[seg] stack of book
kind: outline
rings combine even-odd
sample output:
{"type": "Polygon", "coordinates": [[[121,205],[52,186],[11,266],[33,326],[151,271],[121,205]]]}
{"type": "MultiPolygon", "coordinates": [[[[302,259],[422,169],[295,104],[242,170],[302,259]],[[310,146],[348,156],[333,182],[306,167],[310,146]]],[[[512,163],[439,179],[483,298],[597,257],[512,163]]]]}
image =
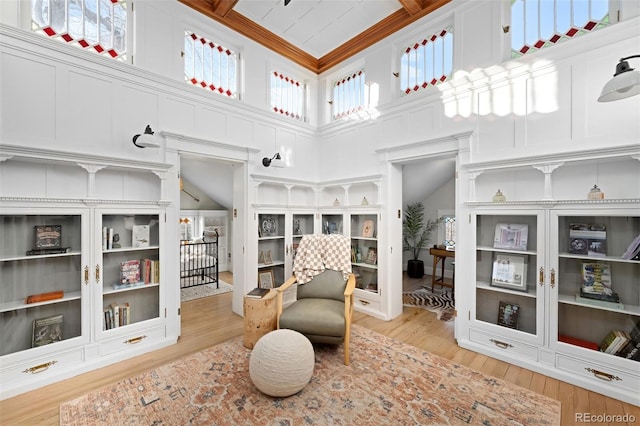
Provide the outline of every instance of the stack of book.
{"type": "Polygon", "coordinates": [[[108,330],[116,328],[130,324],[130,307],[129,303],[120,304],[120,305],[113,303],[104,308],[104,329],[108,330]]]}
{"type": "Polygon", "coordinates": [[[145,284],[154,284],[159,282],[159,275],[160,269],[159,264],[159,260],[155,260],[147,258],[140,260],[141,270],[141,281],[145,284]]]}
{"type": "Polygon", "coordinates": [[[600,351],[606,353],[629,359],[636,361],[640,361],[640,319],[629,333],[622,330],[611,330],[604,339],[600,346],[600,351]]]}

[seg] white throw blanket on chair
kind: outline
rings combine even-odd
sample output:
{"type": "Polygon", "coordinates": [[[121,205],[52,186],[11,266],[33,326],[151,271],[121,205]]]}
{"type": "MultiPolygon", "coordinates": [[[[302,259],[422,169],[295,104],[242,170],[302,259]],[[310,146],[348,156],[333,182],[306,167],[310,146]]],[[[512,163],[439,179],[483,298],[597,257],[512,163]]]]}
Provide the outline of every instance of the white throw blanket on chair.
{"type": "Polygon", "coordinates": [[[314,234],[312,235],[305,235],[301,240],[297,250],[293,268],[298,284],[303,284],[312,280],[314,276],[318,275],[326,269],[341,271],[345,280],[352,271],[351,264],[351,253],[350,240],[343,235],[337,234],[314,234]]]}

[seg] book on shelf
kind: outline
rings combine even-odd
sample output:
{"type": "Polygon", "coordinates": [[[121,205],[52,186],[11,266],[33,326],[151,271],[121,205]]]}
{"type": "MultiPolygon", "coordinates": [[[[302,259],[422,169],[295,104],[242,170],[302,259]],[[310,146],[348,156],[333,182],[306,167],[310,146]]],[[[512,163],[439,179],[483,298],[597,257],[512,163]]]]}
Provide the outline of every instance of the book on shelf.
{"type": "Polygon", "coordinates": [[[263,297],[267,294],[269,293],[270,289],[266,288],[261,288],[257,287],[247,293],[246,297],[250,298],[254,298],[258,299],[263,297]]]}
{"type": "Polygon", "coordinates": [[[605,337],[600,347],[600,351],[609,354],[615,355],[626,346],[626,345],[631,339],[630,335],[624,331],[618,330],[611,330],[605,337]]]}
{"type": "Polygon", "coordinates": [[[640,260],[640,234],[638,234],[631,242],[628,247],[623,254],[621,258],[628,260],[640,260]]]}
{"type": "Polygon", "coordinates": [[[518,325],[519,309],[519,305],[515,304],[507,303],[500,300],[498,315],[497,324],[501,326],[510,328],[517,329],[518,325]]]}
{"type": "Polygon", "coordinates": [[[129,303],[120,304],[113,303],[103,309],[104,317],[104,329],[108,330],[124,326],[130,324],[130,316],[131,316],[129,303]]]}
{"type": "Polygon", "coordinates": [[[132,230],[132,246],[136,248],[142,248],[150,246],[150,225],[133,225],[132,230]]]}
{"type": "Polygon", "coordinates": [[[103,227],[102,230],[102,246],[103,250],[111,250],[113,247],[113,242],[114,232],[113,228],[107,227],[103,227]]]}
{"type": "Polygon", "coordinates": [[[32,329],[32,347],[38,347],[62,340],[63,313],[51,316],[33,320],[32,329]]]}
{"type": "Polygon", "coordinates": [[[60,290],[59,291],[55,291],[37,294],[27,296],[25,299],[25,304],[28,304],[48,301],[53,300],[60,299],[64,297],[64,291],[60,290]]]}
{"type": "Polygon", "coordinates": [[[581,294],[576,294],[576,302],[588,305],[595,306],[610,308],[615,309],[624,309],[624,304],[620,303],[618,297],[609,300],[602,298],[596,298],[590,297],[591,295],[586,295],[583,293],[579,293],[581,294]],[[613,301],[617,299],[618,301],[613,301]]]}
{"type": "Polygon", "coordinates": [[[599,347],[597,343],[574,337],[565,335],[558,335],[558,341],[589,349],[598,351],[599,347]]]}
{"type": "Polygon", "coordinates": [[[135,284],[141,282],[140,260],[130,260],[121,262],[120,269],[120,275],[119,284],[135,284]]]}
{"type": "Polygon", "coordinates": [[[61,254],[66,253],[70,253],[72,248],[68,247],[62,247],[60,248],[44,248],[28,250],[26,253],[27,256],[42,255],[61,254]]]}
{"type": "Polygon", "coordinates": [[[610,265],[605,263],[593,262],[586,262],[581,265],[582,286],[581,289],[581,293],[588,294],[601,294],[612,295],[612,278],[610,265]]]}
{"type": "Polygon", "coordinates": [[[606,256],[606,226],[602,224],[572,223],[569,226],[569,236],[570,240],[569,251],[572,254],[581,254],[591,256],[606,256]]]}

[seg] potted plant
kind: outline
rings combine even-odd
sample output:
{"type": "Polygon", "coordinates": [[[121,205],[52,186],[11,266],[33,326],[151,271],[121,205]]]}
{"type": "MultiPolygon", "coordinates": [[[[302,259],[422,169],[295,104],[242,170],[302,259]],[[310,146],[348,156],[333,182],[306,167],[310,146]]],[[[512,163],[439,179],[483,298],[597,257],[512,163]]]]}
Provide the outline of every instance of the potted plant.
{"type": "Polygon", "coordinates": [[[404,213],[403,228],[403,251],[410,251],[412,255],[412,259],[408,260],[407,269],[408,276],[412,278],[421,278],[424,274],[424,262],[419,259],[420,252],[426,247],[432,232],[440,222],[439,218],[435,220],[430,219],[425,222],[424,217],[424,206],[422,202],[418,202],[408,205],[404,213]]]}

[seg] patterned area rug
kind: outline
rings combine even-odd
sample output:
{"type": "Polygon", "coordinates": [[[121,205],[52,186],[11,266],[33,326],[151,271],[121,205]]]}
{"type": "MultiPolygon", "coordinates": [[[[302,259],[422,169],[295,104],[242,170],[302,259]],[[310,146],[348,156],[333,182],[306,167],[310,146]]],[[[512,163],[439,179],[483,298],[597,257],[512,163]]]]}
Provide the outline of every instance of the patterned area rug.
{"type": "Polygon", "coordinates": [[[411,292],[403,292],[403,305],[406,306],[423,308],[436,313],[439,320],[446,321],[450,321],[454,319],[455,309],[452,292],[433,293],[425,287],[411,292]]]}
{"type": "Polygon", "coordinates": [[[201,298],[225,293],[233,291],[233,286],[223,281],[219,281],[219,288],[216,288],[216,284],[205,284],[181,289],[181,302],[189,301],[201,298]]]}
{"type": "Polygon", "coordinates": [[[285,398],[268,397],[256,389],[249,376],[250,350],[244,347],[239,337],[137,376],[119,382],[60,405],[60,425],[150,425],[154,424],[171,425],[421,425],[429,424],[448,425],[558,425],[560,421],[560,402],[458,364],[358,326],[352,327],[351,366],[343,365],[343,347],[315,345],[315,368],[310,383],[295,395],[285,398]]]}

